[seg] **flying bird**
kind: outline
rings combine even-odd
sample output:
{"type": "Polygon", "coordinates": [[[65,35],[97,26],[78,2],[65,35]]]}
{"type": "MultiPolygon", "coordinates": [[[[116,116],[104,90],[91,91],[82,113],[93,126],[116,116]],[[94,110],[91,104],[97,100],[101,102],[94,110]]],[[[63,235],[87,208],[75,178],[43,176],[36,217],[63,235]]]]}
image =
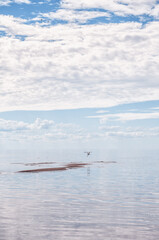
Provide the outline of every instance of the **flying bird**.
{"type": "Polygon", "coordinates": [[[87,157],[92,153],[90,152],[83,152],[87,154],[87,157]]]}

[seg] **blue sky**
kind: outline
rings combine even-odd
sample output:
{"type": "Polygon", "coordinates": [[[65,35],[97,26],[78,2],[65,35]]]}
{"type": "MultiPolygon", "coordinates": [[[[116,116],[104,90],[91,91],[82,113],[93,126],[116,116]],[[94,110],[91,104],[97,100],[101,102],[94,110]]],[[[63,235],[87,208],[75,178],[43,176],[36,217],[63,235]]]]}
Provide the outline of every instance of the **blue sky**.
{"type": "Polygon", "coordinates": [[[4,148],[30,145],[45,146],[80,146],[97,147],[120,148],[121,144],[130,148],[133,146],[137,147],[158,149],[159,131],[159,44],[159,1],[153,0],[133,0],[65,0],[61,1],[43,0],[39,1],[27,0],[1,0],[0,5],[0,143],[4,148]]]}

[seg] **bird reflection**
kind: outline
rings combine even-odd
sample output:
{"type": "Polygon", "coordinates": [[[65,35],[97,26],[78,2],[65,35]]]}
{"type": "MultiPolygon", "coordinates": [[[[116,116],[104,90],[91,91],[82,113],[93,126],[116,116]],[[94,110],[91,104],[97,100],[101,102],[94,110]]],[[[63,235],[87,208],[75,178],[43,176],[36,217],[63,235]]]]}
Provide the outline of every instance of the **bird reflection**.
{"type": "Polygon", "coordinates": [[[87,167],[87,176],[90,176],[90,167],[87,167]]]}

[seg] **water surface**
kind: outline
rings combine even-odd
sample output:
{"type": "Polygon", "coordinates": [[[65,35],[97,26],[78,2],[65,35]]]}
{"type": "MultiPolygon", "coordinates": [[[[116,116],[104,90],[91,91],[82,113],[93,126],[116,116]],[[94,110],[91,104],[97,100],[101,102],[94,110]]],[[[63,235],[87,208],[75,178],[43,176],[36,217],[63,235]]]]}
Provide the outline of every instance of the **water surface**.
{"type": "Polygon", "coordinates": [[[150,154],[143,156],[124,156],[117,155],[109,156],[100,151],[93,153],[88,157],[81,151],[73,151],[51,152],[40,153],[19,151],[19,152],[0,153],[0,240],[30,240],[34,239],[63,240],[90,240],[88,239],[101,240],[105,239],[112,240],[128,239],[145,240],[158,240],[159,232],[159,160],[158,156],[154,154],[150,154]],[[47,166],[57,166],[71,162],[98,162],[81,168],[69,169],[66,171],[50,172],[28,173],[14,173],[21,170],[35,168],[35,166],[29,166],[28,163],[50,162],[47,166]],[[118,163],[113,163],[105,164],[99,161],[115,161],[118,163]]]}

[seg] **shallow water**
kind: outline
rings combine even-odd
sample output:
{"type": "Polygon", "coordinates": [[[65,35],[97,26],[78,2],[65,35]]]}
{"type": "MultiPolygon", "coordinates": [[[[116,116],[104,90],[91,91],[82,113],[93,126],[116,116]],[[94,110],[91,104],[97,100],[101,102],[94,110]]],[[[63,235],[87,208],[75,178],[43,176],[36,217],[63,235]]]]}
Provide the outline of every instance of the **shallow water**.
{"type": "MultiPolygon", "coordinates": [[[[30,240],[34,239],[63,240],[93,240],[112,240],[128,239],[143,240],[158,240],[159,232],[159,159],[157,155],[135,156],[120,156],[116,154],[110,156],[104,155],[102,151],[93,153],[87,159],[86,155],[79,151],[47,152],[43,153],[35,152],[3,152],[0,156],[0,240],[30,240]],[[58,166],[70,162],[88,162],[93,164],[82,168],[70,169],[66,171],[50,172],[28,173],[14,173],[20,170],[27,169],[34,169],[35,166],[23,165],[29,163],[50,162],[58,166]],[[97,161],[118,161],[115,163],[93,163],[97,161]]],[[[51,163],[50,167],[55,165],[51,163]]]]}

